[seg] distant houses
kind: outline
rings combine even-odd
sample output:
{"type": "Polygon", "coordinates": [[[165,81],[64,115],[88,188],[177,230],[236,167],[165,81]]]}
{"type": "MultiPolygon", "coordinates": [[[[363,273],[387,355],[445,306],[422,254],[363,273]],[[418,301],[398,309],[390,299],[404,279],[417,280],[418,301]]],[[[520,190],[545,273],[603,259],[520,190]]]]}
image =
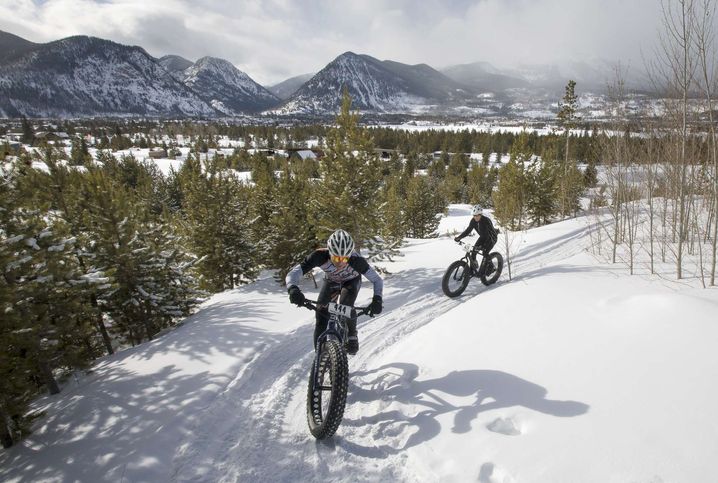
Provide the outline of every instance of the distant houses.
{"type": "Polygon", "coordinates": [[[148,154],[150,158],[155,159],[160,159],[167,158],[168,156],[167,150],[159,148],[160,149],[154,149],[150,150],[148,154]]]}
{"type": "Polygon", "coordinates": [[[305,148],[286,148],[287,156],[288,160],[292,161],[296,161],[313,160],[320,159],[324,154],[323,150],[314,148],[313,149],[305,148]]]}

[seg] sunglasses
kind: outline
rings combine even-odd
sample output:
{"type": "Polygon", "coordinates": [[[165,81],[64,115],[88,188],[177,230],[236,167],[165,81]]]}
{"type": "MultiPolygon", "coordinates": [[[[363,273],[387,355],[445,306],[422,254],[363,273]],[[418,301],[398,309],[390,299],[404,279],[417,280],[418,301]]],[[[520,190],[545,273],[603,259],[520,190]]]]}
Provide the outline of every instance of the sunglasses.
{"type": "Polygon", "coordinates": [[[334,263],[346,263],[349,261],[349,257],[343,256],[331,256],[331,261],[334,263]]]}

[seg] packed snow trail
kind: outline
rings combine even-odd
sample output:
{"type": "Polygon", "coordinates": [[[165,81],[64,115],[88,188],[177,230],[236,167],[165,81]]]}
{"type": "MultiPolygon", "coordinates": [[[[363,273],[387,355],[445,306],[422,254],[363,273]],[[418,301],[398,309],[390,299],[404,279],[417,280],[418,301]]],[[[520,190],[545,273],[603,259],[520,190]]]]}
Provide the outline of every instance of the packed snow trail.
{"type": "MultiPolygon", "coordinates": [[[[344,450],[344,424],[332,441],[317,443],[308,431],[306,420],[306,396],[308,376],[314,354],[311,344],[315,313],[297,307],[293,313],[301,327],[272,347],[266,347],[263,353],[248,366],[242,378],[231,385],[207,411],[210,416],[204,418],[192,432],[192,438],[182,445],[182,451],[176,460],[175,478],[180,481],[243,481],[247,479],[267,481],[313,480],[318,477],[317,470],[323,468],[322,455],[331,447],[331,463],[326,468],[328,478],[346,466],[347,475],[362,475],[368,479],[389,478],[395,465],[386,465],[374,475],[364,467],[363,459],[376,457],[374,449],[347,442],[344,450]],[[285,455],[278,464],[268,460],[267,455],[281,453],[285,455]],[[318,452],[297,451],[298,447],[316,448],[318,452]]],[[[443,272],[442,268],[417,268],[403,271],[387,278],[384,313],[374,318],[363,318],[359,320],[360,352],[356,357],[350,358],[350,373],[366,369],[373,359],[407,334],[430,322],[436,317],[461,302],[447,298],[437,289],[443,272]]],[[[345,420],[352,415],[353,390],[351,379],[345,420]]],[[[372,292],[366,286],[360,294],[358,305],[372,292]]],[[[311,298],[310,282],[303,288],[311,298]]]]}

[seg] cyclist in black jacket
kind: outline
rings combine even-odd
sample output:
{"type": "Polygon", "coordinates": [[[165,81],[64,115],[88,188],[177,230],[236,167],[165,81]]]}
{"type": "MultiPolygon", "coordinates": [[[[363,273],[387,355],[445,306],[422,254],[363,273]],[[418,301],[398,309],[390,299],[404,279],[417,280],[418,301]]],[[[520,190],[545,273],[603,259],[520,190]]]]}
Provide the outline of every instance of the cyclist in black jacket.
{"type": "MultiPolygon", "coordinates": [[[[328,239],[326,249],[318,249],[306,257],[304,261],[297,265],[287,274],[286,281],[290,302],[299,306],[304,305],[305,297],[298,285],[302,276],[314,268],[319,266],[325,273],[325,278],[317,300],[318,304],[327,304],[330,300],[331,294],[340,290],[339,303],[346,305],[353,306],[361,286],[361,276],[363,275],[372,282],[374,292],[372,301],[367,312],[371,316],[382,312],[383,281],[381,277],[358,252],[354,251],[354,242],[351,236],[344,230],[336,230],[328,239]]],[[[355,354],[358,350],[357,322],[355,318],[347,322],[348,334],[346,345],[347,354],[355,354]]],[[[314,335],[314,342],[315,348],[318,337],[326,330],[328,320],[328,312],[325,308],[316,312],[316,321],[314,335]]]]}
{"type": "MultiPolygon", "coordinates": [[[[467,228],[461,234],[453,239],[457,242],[467,236],[474,230],[480,235],[474,246],[475,249],[482,249],[486,256],[497,242],[498,236],[497,232],[488,216],[483,216],[483,208],[479,205],[475,205],[472,209],[472,218],[467,228]]],[[[492,263],[487,268],[488,275],[493,272],[495,268],[492,263]]],[[[474,251],[471,255],[473,262],[476,262],[476,252],[474,251]]]]}

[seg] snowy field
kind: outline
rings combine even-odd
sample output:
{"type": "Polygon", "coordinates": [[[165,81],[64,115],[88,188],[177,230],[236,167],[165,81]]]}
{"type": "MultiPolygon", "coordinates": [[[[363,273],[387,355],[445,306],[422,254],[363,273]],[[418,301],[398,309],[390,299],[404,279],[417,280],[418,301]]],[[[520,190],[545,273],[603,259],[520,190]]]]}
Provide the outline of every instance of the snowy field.
{"type": "MultiPolygon", "coordinates": [[[[713,459],[718,452],[718,364],[718,289],[701,289],[697,280],[675,282],[646,275],[629,277],[626,267],[597,260],[588,249],[591,242],[585,219],[569,220],[515,235],[513,281],[504,276],[488,289],[473,279],[464,295],[452,301],[439,288],[443,270],[462,253],[447,234],[464,229],[470,218],[468,207],[454,205],[440,226],[444,237],[409,241],[397,261],[380,265],[391,273],[385,277],[385,311],[374,319],[359,319],[360,351],[349,363],[352,375],[345,419],[333,439],[318,443],[308,433],[305,416],[306,381],[312,358],[313,312],[290,306],[285,291],[267,275],[252,285],[215,295],[184,325],[158,339],[100,361],[87,376],[71,380],[60,395],[43,399],[35,406],[48,411],[28,440],[0,454],[0,481],[225,482],[374,481],[441,482],[716,482],[713,459]]],[[[370,283],[365,283],[357,304],[365,304],[371,297],[370,283]]],[[[311,297],[318,292],[309,280],[303,288],[311,297]]]]}

